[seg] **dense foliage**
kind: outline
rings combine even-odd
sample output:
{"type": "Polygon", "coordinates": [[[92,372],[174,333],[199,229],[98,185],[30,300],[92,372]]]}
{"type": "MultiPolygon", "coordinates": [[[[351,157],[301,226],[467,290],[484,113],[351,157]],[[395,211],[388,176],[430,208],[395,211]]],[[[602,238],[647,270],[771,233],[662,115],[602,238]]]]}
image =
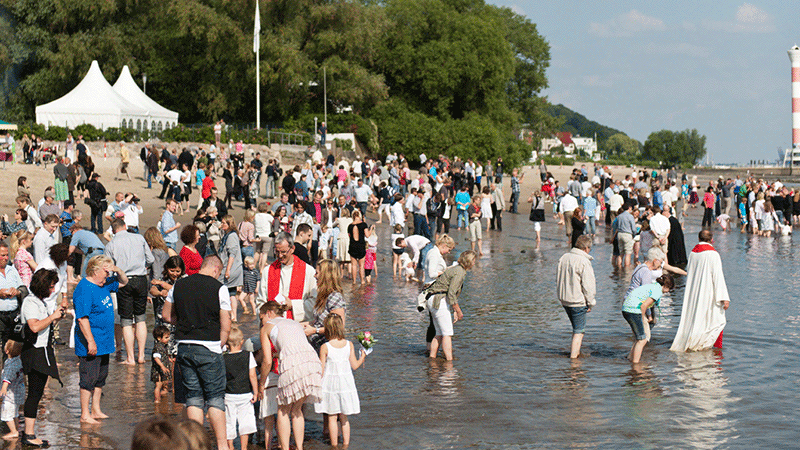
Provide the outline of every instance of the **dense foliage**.
{"type": "Polygon", "coordinates": [[[688,130],[678,131],[663,130],[651,133],[645,142],[642,154],[642,158],[659,162],[662,167],[679,166],[691,166],[695,164],[705,156],[706,152],[705,142],[707,137],[701,135],[696,129],[688,130]]]}
{"type": "MultiPolygon", "coordinates": [[[[262,120],[271,123],[283,123],[285,128],[312,131],[314,115],[321,121],[327,105],[330,132],[354,132],[360,144],[373,153],[399,152],[413,158],[420,153],[456,155],[483,159],[500,156],[510,162],[522,162],[530,150],[516,140],[514,132],[525,122],[538,138],[551,134],[558,122],[546,112],[547,103],[540,93],[548,85],[545,72],[549,64],[549,46],[532,22],[508,9],[486,4],[483,0],[261,0],[261,66],[262,120]],[[352,106],[353,114],[336,114],[344,107],[352,106]]],[[[112,84],[126,63],[137,82],[147,73],[147,93],[161,104],[179,112],[181,123],[208,123],[222,117],[228,122],[252,122],[255,116],[255,56],[252,50],[254,0],[0,0],[0,73],[4,73],[0,109],[6,119],[32,121],[35,107],[66,94],[84,75],[95,58],[112,84]]]]}
{"type": "Polygon", "coordinates": [[[596,132],[599,149],[604,150],[604,142],[612,136],[618,134],[624,134],[623,132],[587,119],[586,117],[568,108],[561,104],[556,105],[550,105],[547,110],[548,114],[554,117],[563,119],[563,124],[558,127],[558,131],[570,132],[574,135],[579,135],[585,137],[594,137],[596,132]]]}

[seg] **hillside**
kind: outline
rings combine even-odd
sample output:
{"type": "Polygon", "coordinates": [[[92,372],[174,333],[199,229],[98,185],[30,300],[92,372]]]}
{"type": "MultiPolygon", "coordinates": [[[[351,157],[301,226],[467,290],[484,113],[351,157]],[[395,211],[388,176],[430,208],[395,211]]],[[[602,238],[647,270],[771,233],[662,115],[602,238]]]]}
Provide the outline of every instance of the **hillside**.
{"type": "Polygon", "coordinates": [[[565,121],[564,124],[558,131],[565,131],[585,137],[593,137],[596,132],[598,143],[601,147],[606,139],[615,134],[621,133],[625,134],[624,132],[606,126],[590,120],[584,116],[568,108],[561,104],[549,106],[547,113],[554,117],[563,117],[565,121]]]}

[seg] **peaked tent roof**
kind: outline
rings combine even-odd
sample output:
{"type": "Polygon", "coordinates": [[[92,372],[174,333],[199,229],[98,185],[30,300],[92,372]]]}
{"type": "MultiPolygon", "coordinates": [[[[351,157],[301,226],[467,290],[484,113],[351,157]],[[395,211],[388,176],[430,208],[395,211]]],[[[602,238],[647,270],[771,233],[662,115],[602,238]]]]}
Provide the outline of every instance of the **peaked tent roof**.
{"type": "Polygon", "coordinates": [[[147,110],[136,105],[125,99],[115,91],[105,78],[100,70],[98,62],[95,60],[84,78],[75,88],[62,97],[49,103],[36,107],[36,121],[47,126],[63,126],[74,127],[81,124],[91,124],[98,128],[103,129],[111,127],[119,127],[123,119],[147,119],[147,110]]]}
{"type": "Polygon", "coordinates": [[[178,120],[178,113],[167,109],[158,104],[143,92],[135,82],[130,72],[129,68],[126,64],[123,68],[119,77],[113,86],[114,91],[130,102],[148,111],[149,120],[158,121],[170,122],[174,125],[178,120]]]}

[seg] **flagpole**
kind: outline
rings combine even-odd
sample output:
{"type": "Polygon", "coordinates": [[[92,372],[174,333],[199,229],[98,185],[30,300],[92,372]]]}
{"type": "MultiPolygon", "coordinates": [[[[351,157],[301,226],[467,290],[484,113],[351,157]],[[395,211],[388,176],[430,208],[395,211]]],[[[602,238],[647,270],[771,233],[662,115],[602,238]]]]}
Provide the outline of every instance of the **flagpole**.
{"type": "Polygon", "coordinates": [[[254,26],[254,49],[256,61],[256,129],[260,129],[260,118],[261,114],[260,101],[260,31],[260,23],[259,0],[256,0],[256,4],[254,26]]]}
{"type": "Polygon", "coordinates": [[[260,129],[260,117],[261,113],[260,109],[260,82],[259,84],[260,76],[260,64],[259,51],[256,51],[256,102],[257,106],[256,113],[256,129],[260,129]]]}

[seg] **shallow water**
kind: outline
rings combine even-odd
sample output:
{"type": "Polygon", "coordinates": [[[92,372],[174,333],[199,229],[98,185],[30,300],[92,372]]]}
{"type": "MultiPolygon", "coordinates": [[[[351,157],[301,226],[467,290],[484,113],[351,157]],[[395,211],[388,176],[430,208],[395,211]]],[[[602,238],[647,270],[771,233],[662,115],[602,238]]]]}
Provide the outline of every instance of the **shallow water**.
{"type": "MultiPolygon", "coordinates": [[[[798,288],[798,246],[791,237],[761,238],[717,230],[714,243],[721,254],[731,299],[723,351],[678,354],[668,351],[679,321],[685,279],[677,277],[677,289],[662,301],[660,322],[653,330],[653,342],[645,348],[641,369],[635,369],[624,359],[631,346],[630,330],[619,311],[631,271],[614,271],[609,262],[611,246],[603,242],[603,226],[591,252],[597,279],[598,305],[589,313],[583,350],[590,355],[571,362],[567,355],[571,333],[569,322],[555,296],[555,267],[567,244],[549,216],[538,250],[526,215],[505,216],[505,232],[484,234],[484,251],[489,251],[468,275],[459,301],[466,317],[455,326],[454,363],[426,358],[424,338],[428,318],[414,309],[417,287],[387,277],[392,262],[389,247],[379,249],[379,275],[376,285],[347,291],[349,332],[372,330],[380,342],[356,375],[363,413],[351,417],[353,449],[633,448],[786,448],[798,446],[796,387],[798,356],[794,348],[800,332],[800,312],[795,298],[798,288]]],[[[111,418],[99,427],[80,428],[76,358],[64,349],[59,354],[65,388],[51,381],[44,400],[37,433],[62,448],[129,448],[133,425],[154,412],[178,413],[171,404],[153,405],[149,363],[132,369],[114,362],[102,402],[111,418]]],[[[307,422],[306,439],[308,449],[324,449],[320,422],[313,417],[307,422]]],[[[685,229],[687,250],[696,243],[700,214],[694,209],[685,229]]],[[[464,231],[453,233],[457,240],[455,254],[470,247],[464,231]]],[[[389,242],[388,226],[379,227],[380,242],[389,242]]],[[[255,332],[255,318],[244,329],[255,332]]]]}

